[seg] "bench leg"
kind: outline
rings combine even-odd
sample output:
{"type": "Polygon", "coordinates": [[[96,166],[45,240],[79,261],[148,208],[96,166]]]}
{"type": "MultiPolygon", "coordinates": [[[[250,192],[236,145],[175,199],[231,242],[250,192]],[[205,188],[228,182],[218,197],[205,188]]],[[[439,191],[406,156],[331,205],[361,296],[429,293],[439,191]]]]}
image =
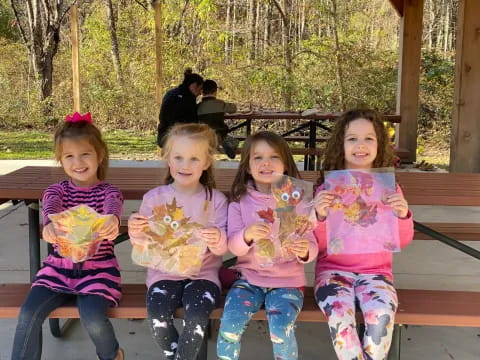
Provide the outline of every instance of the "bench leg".
{"type": "Polygon", "coordinates": [[[401,324],[395,324],[393,334],[392,341],[388,356],[388,360],[400,360],[401,335],[401,331],[402,327],[401,324]]]}
{"type": "Polygon", "coordinates": [[[52,336],[56,337],[57,338],[61,338],[67,330],[68,327],[72,324],[75,319],[66,319],[62,326],[60,326],[60,319],[56,318],[52,319],[49,319],[50,333],[51,331],[52,336]]]}

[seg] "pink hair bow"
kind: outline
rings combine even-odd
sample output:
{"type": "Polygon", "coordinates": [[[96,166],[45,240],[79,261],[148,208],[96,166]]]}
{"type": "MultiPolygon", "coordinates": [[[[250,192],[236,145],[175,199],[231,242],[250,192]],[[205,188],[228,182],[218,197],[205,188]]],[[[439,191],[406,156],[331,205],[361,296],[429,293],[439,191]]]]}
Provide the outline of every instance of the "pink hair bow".
{"type": "Polygon", "coordinates": [[[85,121],[89,123],[92,123],[91,113],[89,112],[88,112],[84,114],[83,115],[78,112],[76,112],[72,115],[68,114],[65,118],[65,122],[70,122],[74,123],[82,121],[85,121]]]}

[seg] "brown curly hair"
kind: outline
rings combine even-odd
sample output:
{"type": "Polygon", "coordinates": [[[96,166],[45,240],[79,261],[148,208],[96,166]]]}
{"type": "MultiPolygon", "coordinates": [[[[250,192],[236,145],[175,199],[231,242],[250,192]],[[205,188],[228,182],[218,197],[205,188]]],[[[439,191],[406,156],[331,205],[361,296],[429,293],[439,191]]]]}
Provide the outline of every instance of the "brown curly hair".
{"type": "Polygon", "coordinates": [[[238,202],[242,196],[247,192],[247,183],[254,180],[249,171],[249,164],[251,151],[254,145],[260,141],[264,141],[276,151],[280,156],[285,168],[284,174],[292,177],[301,178],[289,147],[284,138],[270,131],[261,131],[249,136],[245,142],[242,150],[240,164],[231,188],[230,195],[231,201],[235,201],[238,202]]]}
{"type": "MultiPolygon", "coordinates": [[[[215,160],[214,157],[218,145],[216,133],[207,124],[188,123],[184,124],[177,124],[170,128],[163,147],[162,150],[161,155],[163,159],[167,159],[173,146],[174,138],[184,136],[207,144],[207,159],[209,159],[211,164],[208,169],[203,171],[199,181],[204,186],[210,200],[212,196],[212,190],[216,187],[214,175],[213,166],[215,160]]],[[[169,184],[173,183],[174,179],[171,175],[169,167],[167,165],[166,183],[169,184]]]]}
{"type": "Polygon", "coordinates": [[[377,138],[377,155],[372,165],[373,168],[388,167],[393,166],[394,154],[393,148],[386,130],[383,116],[375,110],[367,109],[352,109],[342,114],[340,118],[337,120],[331,136],[326,145],[325,151],[322,158],[322,166],[319,178],[317,181],[317,186],[324,182],[324,171],[345,169],[345,163],[344,140],[346,130],[350,122],[359,119],[364,119],[372,122],[377,138]]]}

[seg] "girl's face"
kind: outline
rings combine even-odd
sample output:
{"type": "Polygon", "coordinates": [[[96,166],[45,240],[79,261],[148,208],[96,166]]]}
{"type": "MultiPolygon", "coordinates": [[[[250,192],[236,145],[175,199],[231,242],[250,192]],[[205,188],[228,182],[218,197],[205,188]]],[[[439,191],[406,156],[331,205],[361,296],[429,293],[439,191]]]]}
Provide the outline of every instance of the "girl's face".
{"type": "Polygon", "coordinates": [[[83,187],[89,187],[98,183],[97,171],[101,160],[98,155],[93,145],[91,145],[86,139],[64,139],[61,144],[61,149],[62,149],[60,161],[65,172],[76,186],[83,187]]]}
{"type": "Polygon", "coordinates": [[[363,118],[359,118],[350,122],[346,128],[344,140],[345,166],[346,169],[370,169],[377,155],[378,144],[375,129],[372,122],[363,118]]]}
{"type": "Polygon", "coordinates": [[[174,185],[177,190],[195,191],[201,188],[201,185],[199,181],[203,171],[208,169],[211,165],[211,162],[207,155],[208,153],[208,145],[206,141],[201,141],[190,138],[186,136],[176,136],[172,141],[172,147],[168,156],[167,159],[171,175],[174,180],[174,185]]]}
{"type": "Polygon", "coordinates": [[[283,174],[285,170],[285,166],[281,157],[280,154],[265,141],[261,140],[253,144],[249,156],[249,172],[255,181],[255,185],[260,192],[270,193],[271,185],[274,179],[273,173],[278,173],[283,174]]]}

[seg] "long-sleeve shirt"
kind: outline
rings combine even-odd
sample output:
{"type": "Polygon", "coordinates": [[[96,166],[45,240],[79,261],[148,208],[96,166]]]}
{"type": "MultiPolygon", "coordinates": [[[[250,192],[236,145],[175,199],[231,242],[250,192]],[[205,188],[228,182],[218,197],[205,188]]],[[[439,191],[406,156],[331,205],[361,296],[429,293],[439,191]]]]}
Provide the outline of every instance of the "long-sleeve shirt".
{"type": "MultiPolygon", "coordinates": [[[[318,242],[319,254],[316,265],[315,274],[317,275],[324,271],[330,271],[334,270],[366,274],[375,274],[384,275],[393,280],[392,269],[392,262],[393,256],[392,252],[386,251],[376,253],[356,254],[338,254],[336,255],[327,253],[327,239],[326,220],[322,221],[318,221],[317,225],[314,231],[315,236],[318,242]]],[[[413,239],[413,217],[410,210],[405,218],[398,218],[399,239],[401,248],[407,246],[413,239]]],[[[400,188],[397,186],[397,193],[403,194],[400,188]]],[[[357,240],[361,242],[362,238],[357,240]]]]}
{"type": "MultiPolygon", "coordinates": [[[[54,253],[48,256],[38,273],[32,286],[43,286],[59,292],[86,295],[93,294],[102,296],[110,300],[114,305],[118,304],[121,294],[120,268],[114,253],[114,241],[103,240],[98,250],[93,257],[81,263],[74,263],[69,259],[63,257],[56,251],[57,247],[54,243],[54,253]]],[[[82,204],[87,205],[101,214],[112,214],[120,217],[122,213],[123,201],[122,195],[117,188],[102,181],[90,187],[77,187],[70,181],[65,181],[49,186],[44,193],[42,203],[42,214],[44,226],[50,222],[48,215],[56,214],[75,206],[82,204]]]]}
{"type": "Polygon", "coordinates": [[[244,235],[245,229],[256,222],[262,221],[257,212],[258,210],[275,209],[275,198],[270,194],[265,194],[257,191],[250,186],[247,190],[246,194],[242,196],[239,202],[233,202],[229,205],[228,216],[228,247],[231,252],[238,257],[237,262],[234,268],[240,272],[243,279],[254,285],[262,287],[278,288],[285,287],[302,287],[306,285],[306,279],[304,269],[304,264],[312,261],[316,258],[318,250],[317,244],[311,230],[304,234],[309,243],[308,259],[304,260],[297,257],[292,260],[275,263],[271,266],[262,266],[255,255],[254,242],[249,245],[245,242],[244,235]]]}
{"type": "Polygon", "coordinates": [[[208,124],[211,128],[215,130],[222,140],[227,134],[229,129],[224,120],[225,113],[232,113],[236,111],[236,104],[226,102],[211,95],[206,95],[208,96],[203,96],[202,100],[197,106],[197,113],[199,122],[208,124]]]}
{"type": "MultiPolygon", "coordinates": [[[[150,268],[148,267],[146,283],[148,287],[160,280],[182,280],[186,278],[194,280],[200,279],[209,280],[221,287],[218,274],[220,268],[222,264],[222,255],[227,252],[226,230],[228,202],[224,194],[217,190],[213,190],[211,200],[209,194],[203,189],[197,193],[192,195],[185,195],[176,191],[171,184],[157,187],[151,190],[145,194],[139,211],[140,215],[151,216],[155,207],[163,205],[167,203],[171,204],[173,198],[175,198],[177,208],[182,208],[184,217],[189,217],[191,222],[196,222],[200,223],[204,222],[204,208],[205,200],[210,200],[210,209],[208,222],[209,226],[216,227],[220,230],[221,235],[220,242],[216,248],[209,248],[204,256],[202,265],[198,274],[188,276],[173,274],[150,268]]],[[[130,239],[133,244],[145,241],[147,235],[142,232],[130,232],[130,239]]]]}

